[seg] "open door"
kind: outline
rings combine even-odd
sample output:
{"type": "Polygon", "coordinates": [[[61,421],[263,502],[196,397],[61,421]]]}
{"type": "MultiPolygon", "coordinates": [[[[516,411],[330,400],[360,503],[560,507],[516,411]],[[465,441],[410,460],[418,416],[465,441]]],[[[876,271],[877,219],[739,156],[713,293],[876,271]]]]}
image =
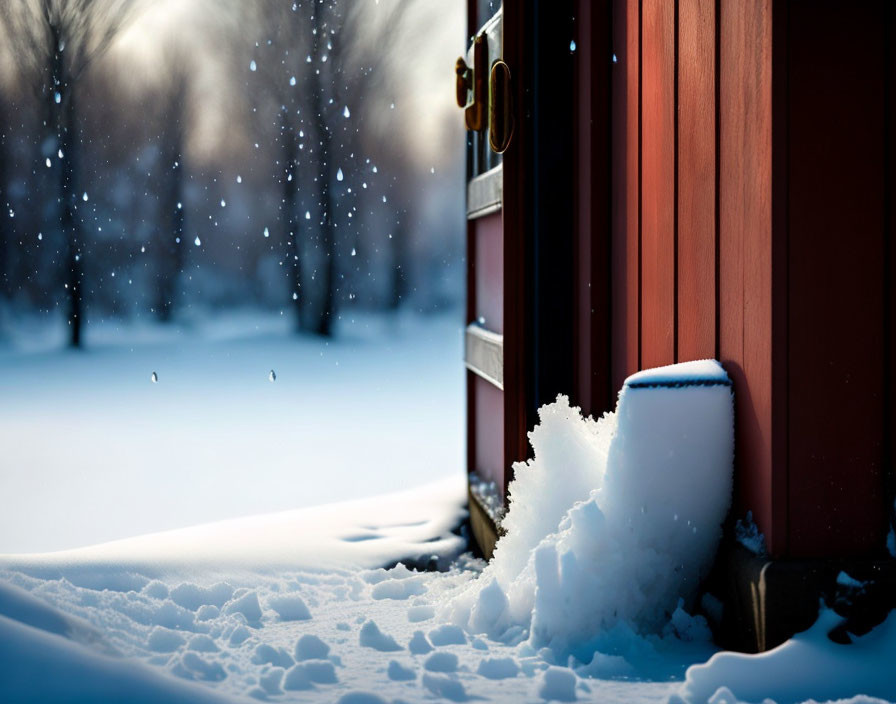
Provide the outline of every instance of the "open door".
{"type": "Polygon", "coordinates": [[[574,251],[572,173],[574,54],[572,3],[513,3],[503,7],[493,0],[469,0],[469,50],[457,63],[457,96],[467,127],[467,222],[468,290],[465,339],[471,522],[476,542],[488,557],[499,534],[513,463],[527,458],[527,430],[535,424],[539,405],[573,389],[574,251]]]}

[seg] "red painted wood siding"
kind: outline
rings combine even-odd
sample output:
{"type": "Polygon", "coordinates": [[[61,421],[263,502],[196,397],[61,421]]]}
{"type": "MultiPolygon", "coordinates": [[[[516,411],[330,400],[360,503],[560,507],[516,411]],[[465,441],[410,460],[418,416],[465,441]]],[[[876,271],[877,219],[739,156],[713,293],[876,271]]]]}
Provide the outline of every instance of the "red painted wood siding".
{"type": "Polygon", "coordinates": [[[675,4],[664,0],[642,0],[641,101],[641,303],[641,366],[647,368],[670,364],[675,361],[674,339],[675,319],[675,152],[676,143],[675,48],[675,4]]]}
{"type": "Polygon", "coordinates": [[[894,453],[894,216],[894,8],[885,2],[734,0],[614,0],[612,10],[614,64],[611,81],[611,169],[610,378],[617,389],[626,375],[640,368],[706,357],[720,358],[736,384],[736,514],[752,510],[774,556],[866,556],[883,551],[894,453]]]}
{"type": "Polygon", "coordinates": [[[683,360],[715,357],[716,351],[716,155],[716,14],[715,0],[682,0],[679,4],[678,43],[678,130],[677,309],[677,358],[683,360]]]}
{"type": "Polygon", "coordinates": [[[627,376],[640,369],[640,118],[640,4],[636,2],[617,2],[613,6],[613,53],[616,58],[611,81],[612,133],[611,218],[611,273],[610,318],[612,322],[610,341],[610,374],[612,387],[618,391],[627,376]]]}

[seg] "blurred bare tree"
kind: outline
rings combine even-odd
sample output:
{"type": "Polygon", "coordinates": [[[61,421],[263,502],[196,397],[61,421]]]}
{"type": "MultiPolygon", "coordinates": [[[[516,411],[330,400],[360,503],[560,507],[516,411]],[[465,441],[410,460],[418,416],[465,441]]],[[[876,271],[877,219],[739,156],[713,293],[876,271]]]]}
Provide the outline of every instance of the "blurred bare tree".
{"type": "MultiPolygon", "coordinates": [[[[264,40],[259,43],[259,55],[266,59],[252,66],[260,75],[262,88],[270,93],[278,111],[279,141],[283,160],[276,175],[283,185],[282,212],[288,240],[292,251],[292,282],[299,328],[330,337],[341,297],[339,263],[339,247],[350,235],[358,189],[348,185],[346,178],[359,175],[362,146],[359,138],[364,109],[371,94],[383,89],[391,74],[386,64],[392,59],[388,38],[400,30],[406,7],[396,2],[378,10],[376,21],[371,21],[370,8],[343,0],[307,0],[300,2],[269,0],[260,7],[264,40]],[[354,106],[355,116],[350,122],[349,103],[354,106]]],[[[396,229],[395,250],[403,254],[402,228],[396,229]]],[[[392,298],[397,300],[404,293],[399,280],[392,298]]]]}
{"type": "Polygon", "coordinates": [[[156,302],[154,307],[158,319],[164,322],[170,321],[174,309],[179,279],[184,267],[186,257],[185,226],[185,174],[186,136],[192,113],[192,105],[189,92],[190,88],[186,58],[182,49],[173,45],[165,54],[166,73],[170,78],[169,82],[160,89],[163,120],[160,137],[161,147],[162,179],[160,197],[161,221],[157,227],[156,239],[159,243],[159,259],[156,286],[156,302]]]}
{"type": "Polygon", "coordinates": [[[58,175],[57,218],[67,249],[65,260],[70,327],[69,344],[73,347],[81,347],[84,315],[81,223],[76,215],[78,208],[78,191],[77,86],[92,62],[106,52],[115,37],[132,17],[138,0],[22,0],[0,4],[0,21],[5,27],[6,37],[24,80],[30,84],[44,111],[47,134],[43,144],[43,155],[54,165],[58,175]]]}
{"type": "Polygon", "coordinates": [[[9,267],[9,248],[11,243],[9,219],[6,212],[11,208],[8,194],[9,182],[9,156],[7,146],[9,124],[8,120],[9,116],[5,96],[0,93],[0,204],[4,205],[4,209],[0,214],[0,300],[0,324],[0,336],[2,336],[4,327],[2,317],[4,313],[2,309],[2,303],[11,297],[11,285],[9,267]]]}

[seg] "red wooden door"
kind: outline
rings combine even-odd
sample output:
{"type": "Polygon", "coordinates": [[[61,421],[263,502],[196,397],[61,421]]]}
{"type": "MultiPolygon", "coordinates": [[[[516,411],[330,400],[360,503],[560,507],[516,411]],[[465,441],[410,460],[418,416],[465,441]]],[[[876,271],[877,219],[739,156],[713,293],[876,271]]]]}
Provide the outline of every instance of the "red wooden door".
{"type": "MultiPolygon", "coordinates": [[[[507,465],[522,456],[518,441],[521,434],[522,413],[519,404],[521,390],[513,369],[513,357],[506,359],[505,350],[519,348],[520,328],[512,311],[505,311],[506,293],[518,287],[518,272],[504,260],[516,250],[512,238],[512,212],[505,207],[505,166],[503,156],[490,147],[488,136],[488,110],[479,114],[485,117],[485,124],[468,132],[467,157],[467,241],[468,287],[464,356],[467,374],[468,452],[472,510],[484,513],[474,523],[477,540],[486,552],[490,552],[500,520],[508,476],[507,465]],[[510,376],[504,373],[509,362],[510,376]]],[[[503,59],[503,12],[499,9],[495,13],[489,2],[472,3],[470,9],[470,36],[475,37],[465,58],[473,73],[472,81],[488,88],[487,77],[492,63],[503,59]]],[[[484,99],[481,94],[470,98],[475,101],[484,99]]]]}
{"type": "Polygon", "coordinates": [[[470,48],[464,60],[472,69],[470,88],[483,79],[489,92],[483,124],[468,118],[467,171],[467,215],[468,291],[465,350],[467,372],[468,468],[471,474],[471,510],[474,533],[481,548],[489,555],[499,529],[512,463],[527,458],[526,431],[536,422],[538,405],[572,389],[573,364],[572,325],[572,172],[573,72],[570,17],[566,1],[550,5],[512,3],[503,8],[493,0],[470,0],[468,7],[470,48]],[[498,154],[490,137],[489,116],[499,125],[502,108],[506,107],[513,132],[505,152],[498,154]],[[509,72],[509,92],[498,91],[500,84],[486,80],[498,60],[505,62],[509,72]]]}

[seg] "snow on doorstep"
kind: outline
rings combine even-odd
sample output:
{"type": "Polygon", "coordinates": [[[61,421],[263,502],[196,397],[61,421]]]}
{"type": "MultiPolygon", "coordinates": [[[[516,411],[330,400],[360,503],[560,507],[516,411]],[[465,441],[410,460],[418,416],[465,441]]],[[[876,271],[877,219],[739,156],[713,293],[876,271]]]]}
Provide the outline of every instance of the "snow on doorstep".
{"type": "Polygon", "coordinates": [[[715,654],[708,662],[688,669],[685,683],[678,694],[672,698],[672,704],[731,704],[772,700],[778,704],[793,704],[810,700],[822,702],[861,696],[855,701],[896,701],[896,678],[893,673],[893,665],[896,654],[896,612],[892,612],[883,623],[864,636],[852,638],[853,642],[847,645],[835,643],[828,638],[828,633],[843,623],[843,619],[831,610],[822,608],[819,618],[811,628],[772,650],[758,655],[723,652],[715,654]]]}
{"type": "MultiPolygon", "coordinates": [[[[616,412],[596,420],[586,419],[563,397],[539,410],[540,423],[530,434],[535,459],[514,465],[515,477],[509,488],[510,506],[502,525],[508,533],[497,542],[494,559],[477,582],[445,608],[445,614],[473,632],[508,641],[527,639],[532,648],[548,647],[561,663],[571,656],[581,663],[591,663],[596,653],[614,653],[624,649],[617,639],[630,634],[655,634],[672,627],[683,597],[688,608],[712,562],[730,501],[733,463],[733,402],[726,375],[716,361],[666,367],[655,374],[644,372],[629,379],[620,394],[616,412]],[[647,388],[632,387],[633,378],[650,384],[647,388]],[[658,388],[654,382],[659,378],[669,383],[658,388]]],[[[707,626],[697,621],[686,624],[684,637],[706,636],[707,626]]],[[[606,672],[625,672],[625,663],[611,660],[602,668],[606,672]]]]}

